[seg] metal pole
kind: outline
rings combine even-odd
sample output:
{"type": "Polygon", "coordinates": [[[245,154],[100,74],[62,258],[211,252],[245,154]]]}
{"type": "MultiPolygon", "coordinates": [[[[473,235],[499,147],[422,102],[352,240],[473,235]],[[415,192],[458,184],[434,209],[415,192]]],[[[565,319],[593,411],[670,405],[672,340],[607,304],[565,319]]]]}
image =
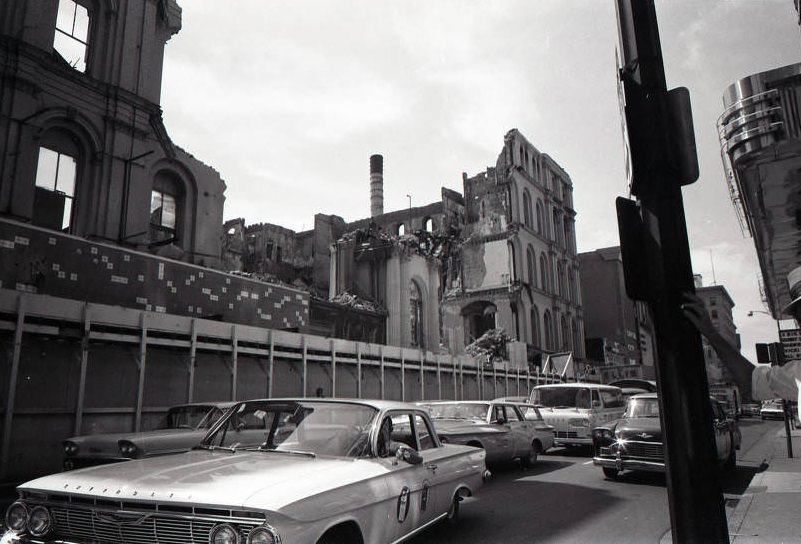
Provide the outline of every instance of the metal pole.
{"type": "MultiPolygon", "coordinates": [[[[792,414],[788,408],[788,404],[786,399],[782,399],[783,416],[786,435],[786,439],[788,458],[793,458],[793,451],[791,433],[790,424],[790,420],[787,413],[792,414]]],[[[779,360],[778,349],[784,350],[781,333],[780,320],[776,319],[779,347],[777,350],[777,358],[779,360]]],[[[775,362],[778,364],[778,360],[775,362]]]]}
{"type": "Polygon", "coordinates": [[[675,167],[671,137],[671,123],[654,0],[615,0],[622,59],[621,77],[625,88],[627,130],[633,167],[632,192],[637,195],[641,219],[642,255],[638,255],[647,272],[647,299],[653,311],[658,354],[656,368],[665,449],[666,473],[673,543],[729,543],[725,506],[717,464],[706,370],[700,334],[682,315],[680,309],[683,293],[695,291],[682,197],[680,175],[675,167]]]}

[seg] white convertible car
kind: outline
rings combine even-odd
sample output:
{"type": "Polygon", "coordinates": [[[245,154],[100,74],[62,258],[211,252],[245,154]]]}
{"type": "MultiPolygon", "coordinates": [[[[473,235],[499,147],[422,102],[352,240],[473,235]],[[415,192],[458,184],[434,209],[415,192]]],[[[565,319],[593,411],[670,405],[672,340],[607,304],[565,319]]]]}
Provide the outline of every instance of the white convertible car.
{"type": "Polygon", "coordinates": [[[411,404],[383,401],[297,398],[246,401],[238,404],[211,429],[197,448],[183,454],[87,468],[43,477],[18,486],[19,499],[8,508],[5,518],[7,530],[0,543],[81,544],[230,544],[341,544],[402,542],[440,519],[457,517],[460,499],[473,493],[487,476],[484,451],[472,447],[440,443],[426,411],[411,404]]]}

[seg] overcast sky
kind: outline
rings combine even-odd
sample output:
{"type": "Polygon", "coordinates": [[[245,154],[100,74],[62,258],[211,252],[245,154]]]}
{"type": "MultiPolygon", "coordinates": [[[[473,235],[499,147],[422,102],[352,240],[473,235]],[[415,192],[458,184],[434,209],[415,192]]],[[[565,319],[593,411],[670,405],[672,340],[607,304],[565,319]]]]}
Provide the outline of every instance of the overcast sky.
{"type": "MultiPolygon", "coordinates": [[[[441,186],[462,192],[462,172],[472,176],[494,165],[507,131],[517,127],[540,151],[548,154],[568,172],[574,185],[577,245],[581,252],[618,244],[614,198],[627,195],[615,69],[615,51],[618,41],[614,0],[226,0],[180,0],[184,28],[166,44],[162,102],[167,129],[174,142],[219,171],[227,185],[225,219],[244,217],[247,223],[270,222],[298,231],[312,228],[314,213],[337,214],[348,222],[369,216],[369,155],[384,155],[384,211],[414,206],[439,201],[441,186]]],[[[725,87],[744,76],[801,61],[801,36],[792,0],[673,0],[656,2],[668,87],[690,88],[701,174],[699,181],[683,190],[695,273],[703,274],[705,285],[724,285],[736,303],[734,314],[745,354],[754,360],[754,342],[776,341],[776,324],[767,315],[746,316],[749,310],[765,311],[758,290],[759,270],[751,238],[743,238],[725,183],[716,128],[725,87]]]]}

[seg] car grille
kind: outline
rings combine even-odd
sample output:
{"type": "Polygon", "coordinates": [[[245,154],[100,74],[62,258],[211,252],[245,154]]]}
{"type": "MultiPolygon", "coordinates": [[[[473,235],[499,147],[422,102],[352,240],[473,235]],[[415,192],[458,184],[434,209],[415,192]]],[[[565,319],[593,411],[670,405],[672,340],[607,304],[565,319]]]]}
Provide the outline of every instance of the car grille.
{"type": "MultiPolygon", "coordinates": [[[[662,443],[653,442],[627,441],[624,446],[620,447],[621,456],[632,458],[657,459],[661,461],[664,460],[663,446],[662,443]]],[[[618,451],[614,448],[612,448],[614,454],[618,451]]]]}
{"type": "Polygon", "coordinates": [[[554,437],[558,439],[561,438],[578,438],[578,433],[574,431],[555,431],[554,433],[554,437]]]}
{"type": "Polygon", "coordinates": [[[229,523],[237,529],[243,542],[254,528],[262,524],[264,520],[259,514],[242,513],[245,517],[236,517],[228,510],[210,510],[208,515],[202,512],[196,512],[190,507],[180,507],[173,510],[185,510],[187,513],[158,511],[155,505],[144,505],[142,509],[132,508],[133,504],[127,503],[123,509],[79,506],[67,503],[55,504],[49,503],[48,506],[54,520],[54,528],[56,536],[64,541],[100,544],[208,544],[210,531],[217,523],[229,523]]]}

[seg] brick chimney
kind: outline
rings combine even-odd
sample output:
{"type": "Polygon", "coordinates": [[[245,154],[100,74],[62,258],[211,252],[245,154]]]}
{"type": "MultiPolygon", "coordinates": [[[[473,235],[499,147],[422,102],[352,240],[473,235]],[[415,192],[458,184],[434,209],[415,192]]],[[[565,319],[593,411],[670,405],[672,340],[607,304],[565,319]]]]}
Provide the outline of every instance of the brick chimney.
{"type": "Polygon", "coordinates": [[[371,217],[375,217],[383,214],[383,156],[379,154],[370,155],[370,209],[371,217]]]}

